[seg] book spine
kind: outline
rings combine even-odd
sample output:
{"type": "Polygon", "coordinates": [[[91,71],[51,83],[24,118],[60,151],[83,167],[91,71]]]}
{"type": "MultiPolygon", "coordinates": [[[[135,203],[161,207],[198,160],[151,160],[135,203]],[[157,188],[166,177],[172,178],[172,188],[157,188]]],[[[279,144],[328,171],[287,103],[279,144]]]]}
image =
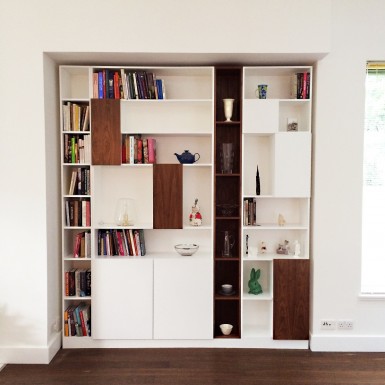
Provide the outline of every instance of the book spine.
{"type": "Polygon", "coordinates": [[[98,97],[99,99],[103,99],[104,95],[103,86],[103,74],[102,72],[98,72],[98,97]]]}
{"type": "Polygon", "coordinates": [[[157,163],[156,162],[156,142],[154,138],[148,138],[147,142],[148,150],[148,163],[153,164],[157,163]]]}

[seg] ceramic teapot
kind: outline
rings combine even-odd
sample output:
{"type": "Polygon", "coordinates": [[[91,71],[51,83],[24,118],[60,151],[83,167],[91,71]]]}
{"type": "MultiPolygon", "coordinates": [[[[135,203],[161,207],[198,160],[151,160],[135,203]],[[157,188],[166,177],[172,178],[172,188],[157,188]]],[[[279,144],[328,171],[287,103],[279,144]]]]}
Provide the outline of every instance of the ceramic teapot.
{"type": "Polygon", "coordinates": [[[200,159],[200,155],[197,153],[193,154],[191,153],[187,150],[185,150],[182,154],[178,155],[180,154],[174,153],[180,163],[185,164],[190,164],[194,163],[200,159]],[[197,155],[197,159],[196,157],[197,155]]]}

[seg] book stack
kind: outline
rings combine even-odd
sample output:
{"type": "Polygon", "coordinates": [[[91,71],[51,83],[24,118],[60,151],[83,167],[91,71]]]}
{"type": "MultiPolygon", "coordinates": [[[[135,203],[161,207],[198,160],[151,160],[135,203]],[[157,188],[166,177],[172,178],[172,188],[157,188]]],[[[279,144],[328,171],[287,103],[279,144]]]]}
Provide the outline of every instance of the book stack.
{"type": "Polygon", "coordinates": [[[256,220],[256,198],[245,198],[243,202],[243,222],[244,226],[253,226],[257,225],[256,220]]]}
{"type": "Polygon", "coordinates": [[[69,163],[90,164],[91,160],[91,140],[90,135],[78,135],[64,134],[64,163],[69,163]]]}
{"type": "Polygon", "coordinates": [[[90,195],[90,169],[86,168],[82,168],[80,167],[73,170],[71,176],[70,186],[69,188],[68,195],[90,195]]]}
{"type": "Polygon", "coordinates": [[[292,96],[293,98],[302,99],[309,99],[310,97],[310,85],[311,77],[310,72],[303,72],[301,73],[297,73],[293,75],[292,80],[292,96]]]}
{"type": "Polygon", "coordinates": [[[70,102],[66,102],[63,106],[63,131],[89,131],[89,104],[79,104],[70,102]]]}
{"type": "Polygon", "coordinates": [[[65,220],[66,226],[81,227],[87,227],[91,226],[91,222],[90,201],[88,200],[65,200],[65,220]]]}
{"type": "Polygon", "coordinates": [[[68,337],[69,336],[77,336],[82,337],[87,336],[91,336],[91,309],[90,304],[84,303],[86,302],[82,302],[78,305],[72,305],[68,306],[64,312],[64,335],[68,337]]]}
{"type": "Polygon", "coordinates": [[[103,70],[98,70],[93,73],[93,97],[101,99],[166,99],[164,79],[157,79],[154,73],[145,71],[138,71],[130,72],[123,69],[119,70],[109,69],[101,69],[103,70]]]}
{"type": "Polygon", "coordinates": [[[153,138],[142,138],[141,135],[133,135],[124,134],[122,137],[122,164],[156,164],[156,140],[153,138]]]}
{"type": "Polygon", "coordinates": [[[91,269],[76,269],[74,268],[65,272],[65,295],[68,296],[87,297],[91,296],[91,269]]]}
{"type": "Polygon", "coordinates": [[[103,256],[144,256],[146,253],[144,233],[143,229],[107,229],[98,231],[98,255],[103,256]]]}
{"type": "Polygon", "coordinates": [[[73,257],[76,258],[90,258],[91,254],[91,241],[90,237],[91,237],[89,230],[84,232],[80,232],[76,234],[74,242],[73,257]]]}

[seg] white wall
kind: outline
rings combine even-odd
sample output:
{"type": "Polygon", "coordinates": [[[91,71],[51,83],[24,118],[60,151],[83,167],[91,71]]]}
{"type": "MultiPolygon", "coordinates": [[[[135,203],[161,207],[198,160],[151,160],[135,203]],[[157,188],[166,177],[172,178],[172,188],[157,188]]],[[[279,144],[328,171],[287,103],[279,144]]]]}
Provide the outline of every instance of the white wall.
{"type": "Polygon", "coordinates": [[[315,109],[316,115],[315,126],[313,174],[314,187],[313,192],[313,321],[311,346],[313,350],[354,350],[385,351],[385,300],[371,301],[360,299],[361,229],[362,155],[365,96],[365,68],[367,60],[385,60],[384,42],[385,30],[384,18],[385,12],[385,2],[378,0],[358,1],[342,0],[333,2],[332,23],[332,48],[330,54],[317,64],[317,87],[315,109]],[[350,319],[354,321],[354,329],[350,331],[328,331],[320,330],[320,324],[322,319],[350,319]]]}
{"type": "MultiPolygon", "coordinates": [[[[143,55],[149,61],[185,62],[189,60],[223,60],[236,62],[297,60],[293,53],[307,60],[329,51],[332,40],[332,53],[319,63],[317,71],[319,79],[317,93],[314,201],[314,321],[312,330],[316,341],[324,337],[318,326],[320,318],[345,316],[354,319],[356,332],[364,336],[371,335],[373,326],[368,319],[360,319],[362,309],[379,320],[384,314],[375,303],[363,303],[357,299],[359,279],[360,160],[363,111],[362,74],[368,44],[357,36],[360,32],[367,33],[361,21],[367,5],[373,3],[377,8],[367,15],[369,24],[385,9],[382,1],[273,0],[207,1],[155,0],[139,1],[111,0],[107,2],[68,0],[62,3],[43,0],[1,0],[0,5],[0,50],[1,54],[0,93],[2,184],[0,204],[1,219],[0,286],[0,362],[48,362],[57,348],[60,335],[53,330],[56,319],[60,315],[59,288],[56,280],[60,263],[58,206],[57,189],[57,157],[55,135],[49,130],[57,130],[57,111],[48,112],[54,104],[54,59],[77,58],[90,61],[107,59],[99,53],[113,53],[108,57],[123,60],[125,53],[143,55]],[[340,188],[329,193],[324,187],[331,180],[340,188]],[[333,30],[330,25],[330,3],[333,3],[333,30]],[[347,290],[341,294],[342,277],[347,290]],[[340,81],[347,85],[335,90],[340,81]],[[43,52],[50,52],[50,57],[43,56],[43,52]]],[[[371,54],[381,59],[381,43],[376,41],[371,54]]],[[[378,334],[385,335],[379,321],[375,329],[378,334]]]]}

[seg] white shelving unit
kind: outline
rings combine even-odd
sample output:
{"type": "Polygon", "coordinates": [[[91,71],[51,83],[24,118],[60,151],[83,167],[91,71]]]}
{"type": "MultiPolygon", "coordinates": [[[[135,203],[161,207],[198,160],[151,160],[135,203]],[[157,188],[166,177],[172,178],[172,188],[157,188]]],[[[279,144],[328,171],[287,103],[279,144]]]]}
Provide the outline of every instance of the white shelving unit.
{"type": "MultiPolygon", "coordinates": [[[[312,75],[312,67],[245,67],[243,73],[243,179],[242,194],[243,198],[255,202],[255,224],[247,225],[243,220],[242,235],[242,253],[243,257],[242,270],[243,289],[242,298],[242,338],[251,339],[257,343],[272,345],[273,331],[274,274],[273,263],[274,259],[309,259],[311,161],[311,81],[307,99],[298,99],[295,85],[298,73],[306,72],[312,75]],[[249,294],[248,284],[251,268],[261,269],[261,277],[259,281],[263,290],[263,294],[257,295],[249,294]],[[259,99],[255,92],[258,84],[267,84],[267,99],[259,99]],[[287,239],[291,248],[288,255],[277,253],[278,244],[283,244],[287,239]],[[298,124],[297,131],[288,131],[288,121],[295,120],[298,124]],[[257,165],[260,178],[260,195],[256,195],[256,179],[257,165]],[[294,256],[294,241],[299,241],[301,251],[299,256],[294,256]],[[284,225],[278,224],[278,218],[281,213],[285,221],[284,225]],[[266,248],[265,252],[260,249],[262,241],[266,248]]],[[[298,346],[306,344],[302,341],[298,341],[298,346]]]]}
{"type": "Polygon", "coordinates": [[[242,133],[242,172],[238,174],[242,184],[242,199],[256,200],[256,224],[241,226],[241,306],[239,338],[213,338],[214,196],[214,108],[214,67],[135,67],[61,66],[59,70],[61,118],[62,250],[63,314],[68,307],[84,303],[92,308],[92,334],[84,337],[66,336],[63,322],[63,348],[100,347],[148,347],[185,346],[220,347],[279,347],[306,348],[307,341],[274,341],[274,260],[279,259],[309,259],[311,151],[311,85],[308,99],[297,99],[293,94],[293,76],[299,72],[312,72],[311,67],[243,67],[242,133]],[[86,136],[92,140],[92,123],[88,131],[64,130],[64,106],[71,102],[90,107],[93,94],[93,74],[104,69],[120,72],[122,68],[127,71],[150,71],[163,80],[166,86],[166,100],[120,100],[120,135],[141,134],[143,138],[155,138],[157,164],[179,163],[174,153],[199,153],[200,159],[196,163],[183,165],[183,220],[181,229],[154,229],[154,165],[148,164],[95,165],[91,162],[71,163],[65,157],[65,137],[70,135],[76,138],[86,136]],[[101,256],[98,252],[98,230],[143,229],[147,254],[142,257],[101,256]],[[92,271],[92,294],[87,296],[65,294],[65,272],[75,269],[92,271]],[[134,226],[120,227],[115,224],[115,212],[118,198],[132,198],[135,202],[137,218],[134,226]],[[70,201],[89,201],[89,224],[67,223],[66,207],[70,201]],[[72,173],[80,168],[89,172],[90,192],[69,194],[72,173]],[[89,233],[89,252],[84,258],[75,258],[73,254],[76,235],[83,232],[89,233]],[[248,281],[251,268],[261,269],[262,295],[248,294],[248,281]],[[299,256],[276,254],[277,245],[287,240],[292,245],[297,240],[302,248],[299,256]],[[173,248],[177,243],[198,243],[200,250],[192,257],[180,257],[173,248]],[[197,197],[204,224],[199,227],[190,227],[188,218],[197,197]],[[267,100],[259,100],[254,91],[261,83],[268,84],[267,100]],[[295,119],[298,123],[298,132],[287,132],[288,119],[295,119]],[[261,195],[256,195],[255,176],[258,165],[261,181],[261,195]],[[267,251],[261,255],[259,248],[262,241],[266,243],[267,251]],[[285,226],[278,225],[279,213],[285,218],[285,226]]]}

